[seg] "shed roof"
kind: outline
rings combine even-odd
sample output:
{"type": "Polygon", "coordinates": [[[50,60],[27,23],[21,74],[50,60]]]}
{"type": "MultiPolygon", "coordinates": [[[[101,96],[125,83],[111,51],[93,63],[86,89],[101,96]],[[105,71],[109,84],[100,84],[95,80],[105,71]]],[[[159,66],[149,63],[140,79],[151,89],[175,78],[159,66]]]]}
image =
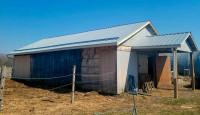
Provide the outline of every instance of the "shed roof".
{"type": "Polygon", "coordinates": [[[158,35],[157,31],[154,28],[150,21],[143,21],[145,22],[141,22],[128,24],[117,26],[101,29],[90,31],[79,33],[61,36],[51,38],[43,39],[39,41],[21,48],[13,51],[14,52],[12,52],[8,54],[16,55],[27,54],[45,52],[56,51],[60,50],[73,49],[79,48],[94,47],[101,46],[116,45],[120,45],[128,39],[133,39],[132,49],[137,49],[158,48],[167,48],[176,47],[180,49],[181,46],[188,46],[188,42],[189,43],[191,48],[193,51],[197,51],[198,49],[194,41],[190,32],[180,33],[162,35],[158,35]],[[147,26],[148,24],[153,29],[156,34],[157,35],[151,36],[147,36],[140,38],[134,39],[136,38],[132,38],[134,35],[147,26]],[[187,45],[186,43],[185,45],[186,41],[187,39],[187,45]]]}
{"type": "Polygon", "coordinates": [[[139,39],[135,39],[134,43],[132,45],[132,49],[139,49],[156,48],[165,48],[178,47],[176,48],[183,46],[187,39],[187,43],[188,41],[193,51],[197,51],[198,49],[194,41],[190,32],[183,32],[185,33],[181,33],[167,34],[163,35],[147,36],[139,39]]]}
{"type": "MultiPolygon", "coordinates": [[[[90,31],[74,34],[61,36],[57,37],[50,38],[44,39],[16,50],[15,50],[9,54],[25,54],[29,53],[38,52],[50,51],[66,49],[82,48],[92,46],[114,45],[116,45],[125,39],[129,38],[130,37],[146,26],[150,24],[153,27],[150,22],[151,21],[146,21],[142,22],[134,23],[129,24],[112,27],[101,29],[90,31]]],[[[155,31],[157,34],[156,30],[155,31]]]]}

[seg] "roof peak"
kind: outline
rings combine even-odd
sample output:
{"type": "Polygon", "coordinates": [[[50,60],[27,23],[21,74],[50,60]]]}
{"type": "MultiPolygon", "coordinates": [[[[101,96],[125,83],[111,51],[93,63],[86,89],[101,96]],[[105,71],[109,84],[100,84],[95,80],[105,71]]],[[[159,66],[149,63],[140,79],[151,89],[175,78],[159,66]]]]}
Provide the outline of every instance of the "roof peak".
{"type": "Polygon", "coordinates": [[[44,38],[45,39],[50,39],[63,36],[72,35],[83,33],[94,31],[106,29],[117,27],[122,26],[134,24],[145,22],[151,22],[148,20],[146,21],[134,22],[125,24],[112,26],[108,27],[102,28],[91,30],[80,32],[69,34],[61,35],[52,37],[44,38]]]}

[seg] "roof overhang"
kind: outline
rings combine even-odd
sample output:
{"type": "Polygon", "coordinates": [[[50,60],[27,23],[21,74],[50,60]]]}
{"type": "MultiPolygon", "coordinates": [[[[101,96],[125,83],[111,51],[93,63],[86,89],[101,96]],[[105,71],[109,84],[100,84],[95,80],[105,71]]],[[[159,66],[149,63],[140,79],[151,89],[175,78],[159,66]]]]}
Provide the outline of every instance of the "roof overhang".
{"type": "MultiPolygon", "coordinates": [[[[145,50],[147,51],[153,49],[155,50],[153,51],[158,51],[159,53],[159,49],[162,49],[162,53],[165,53],[165,50],[163,49],[166,49],[166,53],[167,53],[171,50],[168,49],[174,48],[178,50],[180,52],[191,52],[198,51],[198,49],[195,43],[193,38],[192,37],[191,33],[182,33],[184,34],[180,40],[180,35],[179,37],[177,36],[176,38],[175,34],[169,34],[167,35],[168,37],[163,38],[161,35],[161,37],[157,36],[149,38],[146,39],[147,41],[147,39],[151,42],[149,45],[148,42],[144,43],[140,42],[142,44],[138,46],[136,45],[137,46],[132,46],[132,49],[136,50],[145,51],[145,50]],[[162,41],[161,39],[165,40],[166,41],[167,39],[171,40],[175,40],[176,42],[174,43],[170,43],[162,42],[164,43],[160,44],[159,40],[162,41]],[[169,36],[172,36],[171,39],[169,36]],[[152,42],[155,44],[151,44],[152,42]],[[177,41],[176,40],[177,38],[177,41]]],[[[142,40],[146,40],[145,39],[144,37],[142,40]]],[[[182,34],[181,32],[180,34],[182,34]]]]}
{"type": "Polygon", "coordinates": [[[112,46],[116,46],[118,44],[115,42],[113,43],[101,44],[87,45],[83,46],[69,47],[63,48],[59,48],[53,49],[55,48],[44,50],[46,49],[37,51],[33,51],[29,52],[31,51],[19,52],[21,53],[16,52],[12,52],[8,54],[8,56],[17,55],[26,55],[30,54],[43,53],[51,52],[58,51],[66,50],[79,49],[87,48],[98,47],[112,46]]]}

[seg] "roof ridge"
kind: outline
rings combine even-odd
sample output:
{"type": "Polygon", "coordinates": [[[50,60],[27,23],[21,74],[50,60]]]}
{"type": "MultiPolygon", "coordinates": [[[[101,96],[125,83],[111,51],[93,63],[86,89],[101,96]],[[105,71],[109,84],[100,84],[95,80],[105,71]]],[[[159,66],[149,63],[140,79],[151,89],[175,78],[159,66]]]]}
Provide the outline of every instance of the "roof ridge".
{"type": "Polygon", "coordinates": [[[163,34],[157,35],[145,36],[147,37],[160,36],[170,35],[179,34],[190,33],[192,32],[180,32],[178,33],[173,33],[163,34]]]}
{"type": "Polygon", "coordinates": [[[102,28],[91,30],[80,32],[69,34],[61,35],[52,37],[44,38],[42,39],[49,39],[57,37],[65,36],[69,35],[73,35],[83,33],[94,31],[106,29],[117,27],[127,25],[135,24],[145,22],[151,22],[148,20],[146,21],[134,22],[126,24],[118,25],[108,27],[102,28]]]}

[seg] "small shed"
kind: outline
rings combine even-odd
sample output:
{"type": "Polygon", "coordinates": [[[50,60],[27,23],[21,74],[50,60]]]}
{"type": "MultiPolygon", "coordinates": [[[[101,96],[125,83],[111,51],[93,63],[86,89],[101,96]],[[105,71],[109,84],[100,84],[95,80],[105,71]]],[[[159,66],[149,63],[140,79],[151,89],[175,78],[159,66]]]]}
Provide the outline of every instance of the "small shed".
{"type": "MultiPolygon", "coordinates": [[[[91,90],[100,90],[104,92],[118,94],[123,92],[126,90],[127,76],[132,75],[138,80],[141,74],[150,74],[153,81],[158,85],[166,84],[164,81],[160,82],[161,78],[164,80],[171,78],[171,74],[167,76],[161,77],[163,75],[162,71],[163,69],[158,70],[158,68],[167,68],[171,66],[167,63],[170,57],[160,57],[158,53],[174,53],[175,59],[176,59],[177,52],[192,52],[198,50],[190,32],[161,35],[157,32],[150,21],[145,21],[143,22],[133,23],[101,29],[79,33],[43,39],[39,41],[16,50],[15,50],[7,55],[14,55],[13,78],[51,78],[51,77],[68,75],[72,74],[72,69],[73,65],[77,65],[77,81],[82,82],[82,89],[91,90]],[[162,73],[157,74],[156,70],[162,73]]],[[[52,80],[38,80],[54,85],[60,85],[62,84],[71,83],[71,77],[52,80]]],[[[174,70],[177,70],[175,66],[174,70]]],[[[174,77],[176,77],[175,73],[174,77]]]]}

